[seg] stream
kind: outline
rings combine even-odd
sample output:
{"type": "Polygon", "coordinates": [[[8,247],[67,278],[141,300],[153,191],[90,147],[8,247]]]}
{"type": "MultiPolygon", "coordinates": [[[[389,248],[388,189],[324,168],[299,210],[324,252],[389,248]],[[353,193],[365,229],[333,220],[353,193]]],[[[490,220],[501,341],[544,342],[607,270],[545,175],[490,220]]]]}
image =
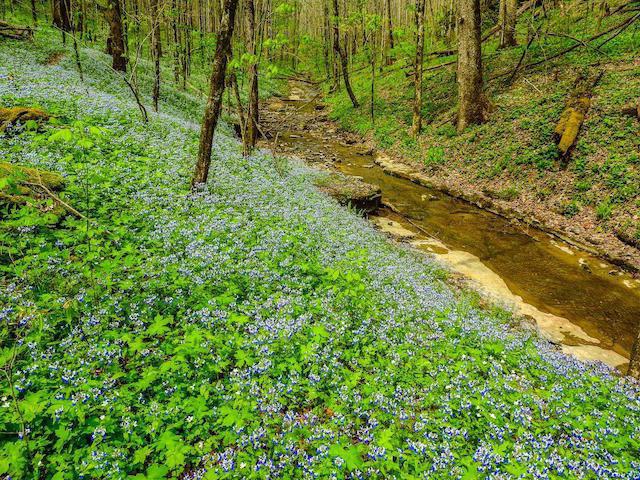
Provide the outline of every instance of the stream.
{"type": "Polygon", "coordinates": [[[405,240],[416,248],[435,256],[452,270],[471,280],[478,290],[518,314],[534,319],[543,335],[562,346],[564,351],[584,360],[599,360],[624,371],[640,320],[640,281],[612,264],[574,247],[544,232],[516,223],[440,192],[388,174],[375,161],[374,154],[357,143],[348,142],[326,118],[322,105],[317,102],[313,90],[296,82],[292,84],[289,98],[272,99],[265,106],[263,120],[272,131],[277,131],[277,151],[301,157],[312,165],[336,169],[345,174],[361,177],[365,182],[381,187],[384,204],[392,205],[394,210],[383,208],[370,218],[380,229],[405,240]]]}

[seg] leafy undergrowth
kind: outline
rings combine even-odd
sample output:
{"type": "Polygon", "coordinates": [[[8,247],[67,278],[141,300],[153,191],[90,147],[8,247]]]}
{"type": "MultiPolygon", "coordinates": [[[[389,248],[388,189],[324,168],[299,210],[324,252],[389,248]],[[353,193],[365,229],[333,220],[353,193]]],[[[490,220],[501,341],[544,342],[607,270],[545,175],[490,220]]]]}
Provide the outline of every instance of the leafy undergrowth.
{"type": "Polygon", "coordinates": [[[532,333],[518,328],[505,312],[479,310],[473,298],[455,298],[441,280],[443,273],[424,258],[386,242],[365,221],[315,190],[308,168],[261,152],[245,160],[225,127],[217,133],[210,182],[205,190],[191,195],[188,186],[197,148],[199,128],[193,120],[200,101],[170,89],[159,113],[144,125],[127,89],[103,64],[105,57],[97,51],[82,50],[86,84],[80,84],[71,55],[49,66],[41,46],[6,42],[0,45],[0,106],[37,106],[56,117],[45,125],[13,128],[0,138],[0,155],[10,162],[63,173],[66,186],[60,197],[85,217],[69,214],[53,225],[29,206],[0,212],[0,359],[4,375],[0,395],[0,476],[27,478],[208,478],[636,478],[640,472],[640,393],[637,383],[617,377],[602,364],[587,365],[562,354],[532,333]]]}
{"type": "MultiPolygon", "coordinates": [[[[514,193],[507,200],[521,202],[524,206],[543,203],[547,210],[570,218],[587,229],[606,231],[614,228],[628,230],[640,240],[640,125],[636,119],[622,113],[623,107],[637,101],[640,83],[638,22],[610,40],[605,36],[594,42],[591,47],[579,47],[568,54],[520,73],[511,84],[511,74],[526,49],[528,35],[541,24],[540,36],[534,40],[524,58],[523,65],[541,61],[576,44],[572,38],[586,39],[634,16],[635,12],[613,15],[599,22],[597,12],[588,11],[586,3],[568,2],[559,9],[550,9],[544,17],[533,20],[528,12],[519,20],[519,47],[497,50],[497,38],[484,44],[486,93],[492,105],[487,122],[458,135],[453,125],[457,100],[455,66],[425,72],[423,113],[426,123],[423,134],[416,139],[410,137],[413,94],[412,77],[405,76],[412,68],[399,68],[410,62],[399,59],[397,64],[386,68],[377,82],[374,126],[370,117],[370,80],[366,71],[356,74],[354,88],[364,107],[354,111],[344,91],[330,98],[333,117],[349,130],[371,136],[378,145],[402,156],[437,177],[468,181],[480,191],[499,191],[506,188],[514,193]],[[604,76],[593,92],[592,106],[570,160],[561,159],[552,134],[578,75],[603,70],[604,76]]],[[[428,59],[425,68],[448,62],[456,57],[428,59]]],[[[487,18],[486,31],[496,20],[487,18]]],[[[430,49],[437,50],[446,45],[435,45],[430,49]]]]}

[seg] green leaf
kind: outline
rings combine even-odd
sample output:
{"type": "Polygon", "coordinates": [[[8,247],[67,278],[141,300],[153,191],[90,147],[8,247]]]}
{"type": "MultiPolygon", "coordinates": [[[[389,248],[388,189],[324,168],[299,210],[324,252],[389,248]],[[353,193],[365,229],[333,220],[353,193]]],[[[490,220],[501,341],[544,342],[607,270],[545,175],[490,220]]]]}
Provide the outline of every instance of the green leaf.
{"type": "Polygon", "coordinates": [[[150,446],[146,446],[137,450],[134,454],[134,455],[133,459],[135,463],[140,464],[144,464],[147,458],[151,453],[151,448],[150,446]]]}
{"type": "Polygon", "coordinates": [[[73,137],[73,132],[69,129],[65,128],[56,131],[52,133],[49,137],[49,142],[68,142],[72,141],[73,137]]]}
{"type": "Polygon", "coordinates": [[[164,317],[160,315],[157,315],[154,320],[154,321],[148,329],[146,333],[150,336],[160,336],[166,334],[170,329],[166,326],[171,323],[173,317],[164,317]]]}
{"type": "Polygon", "coordinates": [[[377,439],[377,443],[381,446],[387,449],[393,449],[394,446],[391,440],[392,440],[394,434],[394,430],[390,429],[385,429],[380,432],[377,439]]]}
{"type": "Polygon", "coordinates": [[[169,471],[168,467],[161,465],[155,464],[150,466],[147,470],[147,480],[159,480],[164,479],[169,471]]]}

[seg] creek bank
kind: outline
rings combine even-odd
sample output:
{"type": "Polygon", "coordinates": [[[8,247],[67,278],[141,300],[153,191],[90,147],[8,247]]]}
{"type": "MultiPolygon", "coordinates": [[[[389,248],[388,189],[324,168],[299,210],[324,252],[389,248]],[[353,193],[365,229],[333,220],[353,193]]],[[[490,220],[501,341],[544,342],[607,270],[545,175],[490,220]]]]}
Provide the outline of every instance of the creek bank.
{"type": "Polygon", "coordinates": [[[319,170],[338,172],[381,186],[385,208],[368,217],[381,230],[398,240],[426,253],[434,255],[453,272],[454,287],[459,287],[460,283],[477,291],[492,304],[500,304],[516,314],[516,318],[533,321],[541,334],[566,352],[585,360],[599,360],[619,369],[626,362],[637,327],[640,282],[593,255],[577,250],[542,230],[528,228],[528,223],[498,210],[488,213],[491,205],[481,204],[482,209],[475,208],[480,199],[457,200],[462,196],[443,188],[438,191],[408,165],[399,162],[392,164],[402,175],[392,173],[386,156],[376,152],[357,135],[342,131],[330,120],[312,92],[306,92],[293,84],[291,98],[279,98],[264,105],[261,122],[272,134],[262,145],[279,153],[300,158],[319,170]]]}
{"type": "Polygon", "coordinates": [[[406,220],[400,215],[388,212],[385,216],[375,216],[370,218],[376,227],[392,238],[424,252],[436,255],[440,259],[455,273],[459,275],[461,281],[454,283],[454,287],[468,288],[470,286],[491,304],[503,306],[518,318],[522,327],[534,329],[541,336],[559,347],[563,352],[574,356],[583,361],[600,361],[623,372],[629,360],[616,351],[603,347],[600,339],[591,336],[582,328],[563,317],[543,311],[527,302],[520,296],[513,293],[505,281],[488,267],[476,256],[468,252],[450,248],[437,239],[414,232],[411,224],[406,225],[406,220]]]}
{"type": "Polygon", "coordinates": [[[552,235],[565,242],[579,249],[608,261],[635,274],[640,273],[640,253],[630,245],[625,245],[620,242],[612,242],[620,244],[608,250],[602,247],[606,243],[604,239],[592,236],[588,236],[584,230],[569,226],[547,215],[541,218],[513,207],[508,202],[493,198],[485,192],[476,191],[431,176],[413,167],[382,152],[377,152],[375,156],[375,163],[383,169],[385,173],[409,180],[425,187],[437,190],[451,196],[468,202],[482,209],[510,220],[515,220],[552,235]]]}

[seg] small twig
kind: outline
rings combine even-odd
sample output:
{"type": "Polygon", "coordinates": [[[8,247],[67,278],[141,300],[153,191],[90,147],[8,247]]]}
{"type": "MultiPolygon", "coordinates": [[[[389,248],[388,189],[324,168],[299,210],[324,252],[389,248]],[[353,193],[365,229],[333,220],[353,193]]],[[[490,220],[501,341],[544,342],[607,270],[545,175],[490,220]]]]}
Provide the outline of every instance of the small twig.
{"type": "Polygon", "coordinates": [[[75,216],[86,221],[87,217],[71,206],[67,203],[63,201],[60,197],[55,194],[47,187],[43,183],[25,182],[23,184],[30,186],[37,187],[43,190],[50,197],[61,205],[67,210],[75,216]]]}
{"type": "MultiPolygon", "coordinates": [[[[62,205],[65,209],[78,218],[83,220],[92,222],[96,226],[101,227],[97,222],[90,219],[86,216],[64,201],[47,187],[42,183],[24,182],[25,186],[26,185],[37,187],[41,189],[49,196],[55,201],[62,205]]],[[[104,229],[107,234],[111,234],[110,230],[104,229]]]]}
{"type": "MultiPolygon", "coordinates": [[[[522,67],[526,70],[540,65],[548,61],[556,59],[565,55],[582,46],[583,44],[591,42],[608,34],[614,32],[618,32],[614,36],[607,40],[607,42],[622,32],[625,29],[636,21],[640,17],[640,13],[628,18],[624,21],[606,30],[595,35],[584,41],[580,41],[569,47],[547,58],[530,63],[522,67]]],[[[512,72],[503,72],[492,77],[488,80],[491,81],[508,75],[512,72]]],[[[605,42],[597,47],[601,47],[605,42]]]]}
{"type": "Polygon", "coordinates": [[[538,36],[541,27],[539,26],[534,35],[532,35],[523,52],[507,83],[511,84],[515,78],[533,42],[538,36]]]}

